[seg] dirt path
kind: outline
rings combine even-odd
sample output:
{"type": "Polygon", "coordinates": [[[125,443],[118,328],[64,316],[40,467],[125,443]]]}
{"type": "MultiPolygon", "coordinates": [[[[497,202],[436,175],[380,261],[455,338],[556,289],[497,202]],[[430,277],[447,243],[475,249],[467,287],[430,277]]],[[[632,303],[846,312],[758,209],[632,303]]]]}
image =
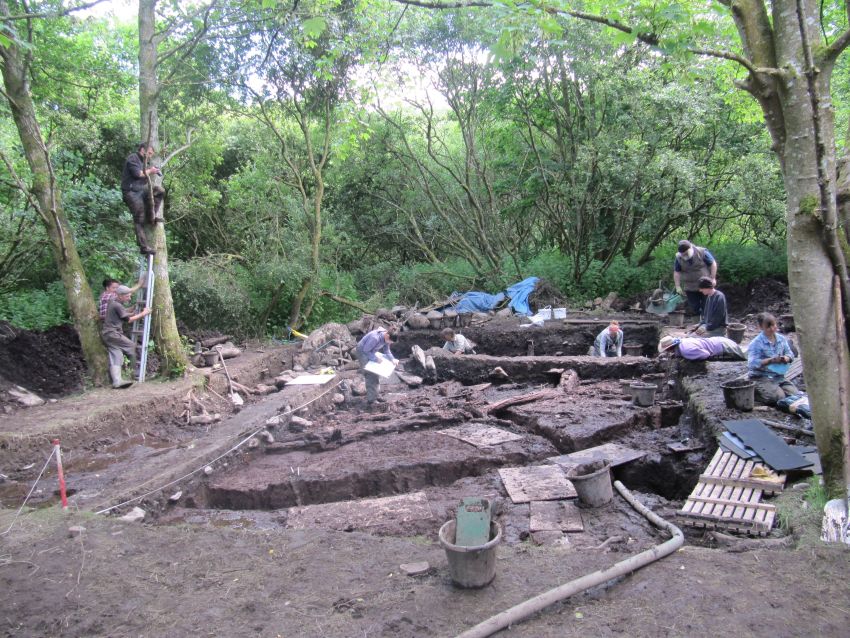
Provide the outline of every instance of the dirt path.
{"type": "MultiPolygon", "coordinates": [[[[186,526],[153,527],[80,514],[65,515],[46,509],[24,519],[1,543],[0,577],[5,596],[0,624],[3,636],[324,636],[328,637],[379,636],[412,637],[454,635],[491,614],[561,582],[616,562],[628,553],[535,547],[525,543],[499,548],[496,581],[482,591],[461,591],[450,586],[444,554],[431,537],[406,539],[317,530],[295,531],[243,531],[225,528],[186,526]],[[426,559],[434,567],[427,576],[413,578],[400,573],[399,564],[426,559]],[[67,530],[73,523],[87,527],[79,538],[69,538],[67,530]]],[[[534,637],[591,636],[683,636],[723,634],[745,636],[843,636],[850,621],[850,598],[846,584],[850,552],[825,547],[796,551],[761,551],[737,553],[687,546],[683,550],[608,587],[555,606],[500,635],[534,637]]],[[[5,530],[9,515],[0,520],[5,530]]]]}

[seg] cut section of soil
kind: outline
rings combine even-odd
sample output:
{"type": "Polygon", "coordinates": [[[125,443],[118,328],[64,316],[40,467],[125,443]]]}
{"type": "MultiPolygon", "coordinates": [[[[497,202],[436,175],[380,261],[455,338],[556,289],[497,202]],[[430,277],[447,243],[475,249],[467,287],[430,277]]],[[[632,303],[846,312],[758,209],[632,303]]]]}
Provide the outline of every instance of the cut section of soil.
{"type": "Polygon", "coordinates": [[[7,381],[24,387],[40,395],[51,397],[59,397],[81,390],[86,369],[78,336],[76,330],[70,325],[57,326],[42,332],[19,329],[6,322],[0,322],[0,372],[7,381]]]}

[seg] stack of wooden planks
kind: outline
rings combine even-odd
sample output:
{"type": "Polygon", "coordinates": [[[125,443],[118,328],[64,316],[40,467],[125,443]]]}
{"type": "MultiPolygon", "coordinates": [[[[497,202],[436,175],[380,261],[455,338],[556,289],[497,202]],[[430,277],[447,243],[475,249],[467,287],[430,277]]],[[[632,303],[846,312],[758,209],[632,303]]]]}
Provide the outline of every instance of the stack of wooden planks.
{"type": "Polygon", "coordinates": [[[768,535],[773,525],[776,514],[774,505],[762,502],[762,497],[775,494],[783,490],[786,476],[782,474],[765,477],[755,477],[751,475],[756,468],[767,469],[764,464],[750,460],[745,460],[732,453],[719,448],[682,508],[677,513],[685,525],[711,529],[722,529],[755,535],[768,535]]]}

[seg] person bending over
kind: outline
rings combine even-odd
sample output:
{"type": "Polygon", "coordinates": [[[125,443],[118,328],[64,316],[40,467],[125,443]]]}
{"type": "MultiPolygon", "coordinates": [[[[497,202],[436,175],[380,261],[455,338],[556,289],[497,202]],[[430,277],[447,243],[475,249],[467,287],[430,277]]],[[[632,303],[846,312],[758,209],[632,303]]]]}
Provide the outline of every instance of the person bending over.
{"type": "Polygon", "coordinates": [[[365,382],[367,393],[367,402],[370,407],[376,403],[385,403],[385,400],[378,397],[379,381],[379,375],[364,369],[369,362],[379,362],[384,359],[389,359],[396,367],[399,363],[390,350],[390,342],[394,334],[383,327],[379,327],[364,335],[357,344],[356,353],[365,382]]]}
{"type": "Polygon", "coordinates": [[[445,340],[443,349],[457,355],[468,354],[475,354],[474,350],[475,344],[461,334],[456,332],[450,328],[446,328],[442,330],[441,335],[445,340]]]}
{"type": "Polygon", "coordinates": [[[675,338],[671,336],[665,336],[660,341],[658,347],[659,353],[669,352],[688,360],[705,360],[715,356],[727,356],[744,361],[748,358],[741,346],[730,339],[723,337],[693,337],[675,338]]]}
{"type": "Polygon", "coordinates": [[[588,353],[590,356],[603,357],[622,357],[623,333],[617,320],[612,320],[608,326],[598,334],[588,353]]]}

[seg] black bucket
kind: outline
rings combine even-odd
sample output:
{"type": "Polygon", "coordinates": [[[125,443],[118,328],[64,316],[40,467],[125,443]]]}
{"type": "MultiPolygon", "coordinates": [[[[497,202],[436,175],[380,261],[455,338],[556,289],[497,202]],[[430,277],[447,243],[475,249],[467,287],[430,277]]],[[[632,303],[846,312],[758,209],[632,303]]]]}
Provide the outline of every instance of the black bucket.
{"type": "Polygon", "coordinates": [[[752,411],[754,406],[754,391],[755,383],[748,379],[737,379],[721,384],[721,387],[723,391],[724,399],[727,408],[734,409],[740,411],[752,411]]]}

